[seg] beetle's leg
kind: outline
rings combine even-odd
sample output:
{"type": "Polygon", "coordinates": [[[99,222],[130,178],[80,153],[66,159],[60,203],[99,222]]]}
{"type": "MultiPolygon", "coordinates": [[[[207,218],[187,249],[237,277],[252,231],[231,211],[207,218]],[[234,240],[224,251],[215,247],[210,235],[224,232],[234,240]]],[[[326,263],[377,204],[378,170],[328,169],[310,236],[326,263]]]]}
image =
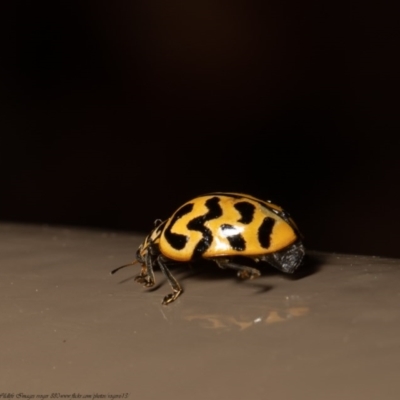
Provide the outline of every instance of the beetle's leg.
{"type": "Polygon", "coordinates": [[[167,305],[172,302],[176,300],[183,291],[183,289],[167,267],[164,259],[160,256],[157,259],[158,264],[160,268],[166,277],[174,292],[165,296],[162,302],[163,305],[167,305]]]}
{"type": "Polygon", "coordinates": [[[259,270],[254,268],[249,267],[234,263],[229,261],[229,259],[214,259],[214,260],[220,268],[224,269],[229,268],[237,271],[237,276],[241,279],[254,279],[258,278],[261,274],[259,270]]]}
{"type": "Polygon", "coordinates": [[[134,280],[139,283],[146,287],[150,287],[154,286],[155,282],[155,280],[153,268],[153,257],[148,253],[146,256],[145,264],[142,267],[140,274],[136,276],[134,280]]]}
{"type": "Polygon", "coordinates": [[[134,281],[142,284],[143,283],[144,283],[147,276],[147,268],[145,264],[143,264],[141,268],[141,270],[140,274],[135,277],[134,280],[134,281]]]}

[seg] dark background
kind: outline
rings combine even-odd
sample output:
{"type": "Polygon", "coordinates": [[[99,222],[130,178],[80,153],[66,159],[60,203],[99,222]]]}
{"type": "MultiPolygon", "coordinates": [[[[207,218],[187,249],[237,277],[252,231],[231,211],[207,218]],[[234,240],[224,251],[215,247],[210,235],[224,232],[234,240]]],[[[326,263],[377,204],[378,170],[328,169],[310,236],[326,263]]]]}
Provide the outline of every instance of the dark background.
{"type": "Polygon", "coordinates": [[[182,203],[194,196],[212,191],[240,191],[271,199],[289,210],[304,233],[309,249],[400,257],[399,128],[399,29],[397,5],[378,1],[229,1],[209,0],[177,1],[151,0],[106,2],[94,1],[14,1],[1,5],[2,49],[0,68],[1,145],[0,176],[0,220],[149,231],[155,218],[166,218],[182,203]]]}

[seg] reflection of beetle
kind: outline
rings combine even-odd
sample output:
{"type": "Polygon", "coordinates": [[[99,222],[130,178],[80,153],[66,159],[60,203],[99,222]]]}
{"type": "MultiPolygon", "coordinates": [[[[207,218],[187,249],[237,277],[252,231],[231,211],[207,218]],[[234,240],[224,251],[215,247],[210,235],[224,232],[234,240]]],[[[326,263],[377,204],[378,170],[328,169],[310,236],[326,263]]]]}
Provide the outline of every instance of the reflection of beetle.
{"type": "Polygon", "coordinates": [[[246,279],[253,279],[260,276],[260,270],[238,263],[237,256],[246,257],[258,262],[265,261],[284,272],[293,273],[301,263],[305,252],[301,239],[301,235],[295,223],[282,208],[268,201],[263,201],[248,195],[236,193],[212,193],[212,194],[200,196],[182,205],[170,218],[164,221],[156,220],[154,228],[137,250],[136,261],[113,270],[112,274],[122,268],[138,262],[142,265],[141,273],[134,280],[149,288],[155,285],[153,266],[158,265],[168,280],[174,292],[165,296],[162,303],[166,305],[175,300],[184,291],[168,269],[167,264],[195,261],[202,258],[212,260],[221,268],[230,268],[236,270],[239,278],[246,279]]]}

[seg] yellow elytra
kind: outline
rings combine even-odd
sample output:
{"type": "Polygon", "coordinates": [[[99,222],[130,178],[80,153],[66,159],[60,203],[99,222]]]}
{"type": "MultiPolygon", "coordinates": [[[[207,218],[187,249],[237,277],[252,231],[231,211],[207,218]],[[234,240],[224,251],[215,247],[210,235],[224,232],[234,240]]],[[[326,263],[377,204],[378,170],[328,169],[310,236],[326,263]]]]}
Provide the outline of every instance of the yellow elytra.
{"type": "Polygon", "coordinates": [[[164,297],[163,304],[168,304],[177,299],[183,290],[167,266],[174,263],[194,261],[202,258],[214,261],[220,268],[236,270],[239,278],[246,279],[255,279],[261,274],[258,269],[244,265],[242,260],[238,262],[238,256],[245,257],[257,262],[264,261],[285,273],[292,273],[301,265],[305,252],[300,233],[292,218],[280,207],[268,201],[261,200],[249,195],[238,193],[214,193],[198,197],[184,204],[167,220],[157,220],[154,228],[139,247],[136,254],[136,261],[113,270],[112,274],[122,268],[138,262],[142,265],[141,273],[134,279],[147,288],[155,285],[154,267],[158,266],[167,278],[174,292],[164,297]]]}
{"type": "Polygon", "coordinates": [[[281,207],[268,202],[257,199],[251,196],[237,193],[217,193],[198,197],[182,205],[167,221],[159,239],[159,247],[162,254],[172,260],[184,262],[201,257],[208,258],[227,256],[248,256],[252,257],[275,252],[281,250],[296,241],[299,235],[296,225],[287,215],[286,221],[281,214],[286,215],[281,207]],[[181,236],[184,246],[174,245],[174,237],[177,242],[181,236]],[[205,242],[202,248],[196,251],[197,247],[202,240],[205,242]]]}

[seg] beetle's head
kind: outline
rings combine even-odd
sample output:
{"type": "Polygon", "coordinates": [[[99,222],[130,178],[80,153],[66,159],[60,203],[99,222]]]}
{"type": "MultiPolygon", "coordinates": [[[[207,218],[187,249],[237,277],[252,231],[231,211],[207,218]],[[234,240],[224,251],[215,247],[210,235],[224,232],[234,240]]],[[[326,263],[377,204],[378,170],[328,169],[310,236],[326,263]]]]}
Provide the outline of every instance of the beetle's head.
{"type": "Polygon", "coordinates": [[[148,245],[146,245],[147,236],[146,239],[138,248],[136,254],[136,259],[139,263],[144,264],[148,251],[148,245]]]}
{"type": "Polygon", "coordinates": [[[153,254],[157,252],[158,245],[160,237],[166,222],[158,219],[154,223],[154,228],[139,247],[136,253],[136,258],[139,263],[144,264],[148,253],[153,254]]]}
{"type": "Polygon", "coordinates": [[[133,265],[137,263],[144,265],[146,264],[146,260],[149,254],[152,255],[156,255],[158,250],[158,242],[166,222],[167,221],[157,220],[154,223],[154,228],[150,233],[139,246],[136,253],[136,260],[129,264],[127,264],[113,270],[110,274],[113,274],[122,268],[133,265]]]}

